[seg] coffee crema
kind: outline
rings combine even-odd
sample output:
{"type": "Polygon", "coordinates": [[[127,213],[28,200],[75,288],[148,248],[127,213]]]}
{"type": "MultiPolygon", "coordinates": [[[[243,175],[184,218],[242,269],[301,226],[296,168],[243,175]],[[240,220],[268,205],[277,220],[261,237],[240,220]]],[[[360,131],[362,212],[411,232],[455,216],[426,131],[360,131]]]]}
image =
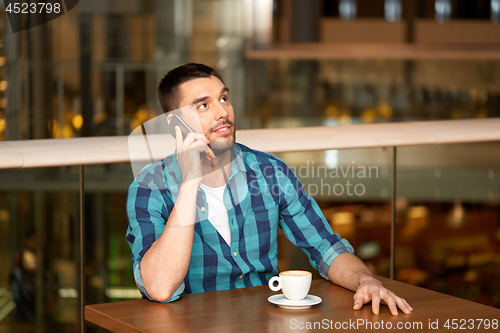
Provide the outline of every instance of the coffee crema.
{"type": "Polygon", "coordinates": [[[296,270],[290,270],[286,271],[280,272],[280,276],[307,276],[311,274],[313,274],[312,273],[308,271],[296,270]]]}

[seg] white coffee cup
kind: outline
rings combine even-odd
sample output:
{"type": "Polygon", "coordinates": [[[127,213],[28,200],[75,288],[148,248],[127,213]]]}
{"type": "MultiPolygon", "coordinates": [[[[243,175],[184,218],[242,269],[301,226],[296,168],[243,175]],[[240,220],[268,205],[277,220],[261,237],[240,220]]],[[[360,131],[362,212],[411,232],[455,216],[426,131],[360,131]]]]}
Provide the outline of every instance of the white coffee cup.
{"type": "Polygon", "coordinates": [[[275,276],[270,279],[268,284],[270,289],[274,291],[278,291],[281,289],[283,293],[288,300],[300,300],[304,299],[307,295],[310,289],[312,278],[312,273],[307,271],[297,270],[291,270],[287,271],[280,272],[279,276],[275,276]],[[274,282],[278,282],[278,286],[274,286],[274,282]]]}

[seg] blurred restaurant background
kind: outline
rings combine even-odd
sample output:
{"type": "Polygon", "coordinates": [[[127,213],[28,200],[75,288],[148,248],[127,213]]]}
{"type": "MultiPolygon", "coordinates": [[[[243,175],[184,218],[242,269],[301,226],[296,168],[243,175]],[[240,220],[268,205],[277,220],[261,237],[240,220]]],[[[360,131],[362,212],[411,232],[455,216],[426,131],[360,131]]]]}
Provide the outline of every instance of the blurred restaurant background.
{"type": "MultiPolygon", "coordinates": [[[[230,90],[238,129],[293,128],[312,126],[349,126],[357,124],[500,117],[500,0],[82,0],[73,10],[49,23],[13,34],[2,1],[0,17],[0,141],[105,136],[125,136],[146,121],[162,113],[156,95],[157,83],[170,69],[187,62],[201,62],[218,69],[230,90]],[[425,56],[406,55],[401,50],[410,44],[425,52],[425,56]]],[[[396,280],[500,308],[500,142],[398,147],[396,201],[396,280]]],[[[79,331],[79,166],[45,168],[0,170],[0,331],[18,332],[79,331]]],[[[390,230],[392,197],[392,147],[284,153],[276,154],[294,169],[308,191],[318,202],[334,230],[350,241],[357,253],[375,274],[389,277],[390,230]]],[[[141,297],[134,283],[126,234],[127,223],[125,208],[127,189],[133,179],[130,163],[85,166],[86,266],[86,304],[100,303],[141,297]]],[[[281,233],[279,268],[312,269],[302,251],[293,248],[281,233]]],[[[88,332],[104,331],[88,324],[88,332]]]]}

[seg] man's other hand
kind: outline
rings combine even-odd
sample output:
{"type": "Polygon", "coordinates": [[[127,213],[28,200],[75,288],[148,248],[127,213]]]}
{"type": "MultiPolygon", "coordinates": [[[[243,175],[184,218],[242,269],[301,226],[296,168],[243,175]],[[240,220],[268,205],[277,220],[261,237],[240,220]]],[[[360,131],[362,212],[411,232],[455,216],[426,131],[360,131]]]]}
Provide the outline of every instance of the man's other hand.
{"type": "Polygon", "coordinates": [[[359,310],[364,306],[362,305],[372,302],[372,310],[375,315],[378,315],[380,311],[380,303],[382,302],[388,305],[391,314],[397,316],[398,314],[398,307],[406,314],[410,314],[414,309],[408,304],[406,300],[398,296],[383,286],[380,281],[372,277],[368,277],[359,285],[353,298],[354,300],[353,310],[359,310]]]}

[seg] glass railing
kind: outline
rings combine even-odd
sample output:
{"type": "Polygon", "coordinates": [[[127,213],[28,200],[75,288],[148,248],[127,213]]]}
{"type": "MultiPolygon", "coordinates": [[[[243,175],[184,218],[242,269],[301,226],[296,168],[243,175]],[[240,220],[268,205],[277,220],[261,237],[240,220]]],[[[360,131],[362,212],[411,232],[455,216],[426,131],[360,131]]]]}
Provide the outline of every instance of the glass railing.
{"type": "MultiPolygon", "coordinates": [[[[238,132],[238,141],[253,148],[274,153],[288,164],[301,180],[306,191],[316,199],[333,229],[351,242],[357,253],[374,273],[497,307],[500,293],[498,274],[500,263],[499,239],[500,173],[500,119],[492,119],[377,124],[343,127],[243,130],[238,132]]],[[[0,143],[2,154],[0,177],[0,243],[2,259],[0,267],[0,307],[1,323],[20,330],[40,328],[62,331],[77,330],[82,321],[82,305],[140,297],[134,283],[130,261],[130,250],[125,239],[127,224],[125,205],[127,190],[133,179],[130,163],[122,163],[128,157],[127,137],[107,137],[64,140],[18,141],[0,143]]],[[[301,251],[291,246],[282,233],[277,239],[280,250],[279,269],[298,268],[310,269],[309,263],[301,251]]]]}

